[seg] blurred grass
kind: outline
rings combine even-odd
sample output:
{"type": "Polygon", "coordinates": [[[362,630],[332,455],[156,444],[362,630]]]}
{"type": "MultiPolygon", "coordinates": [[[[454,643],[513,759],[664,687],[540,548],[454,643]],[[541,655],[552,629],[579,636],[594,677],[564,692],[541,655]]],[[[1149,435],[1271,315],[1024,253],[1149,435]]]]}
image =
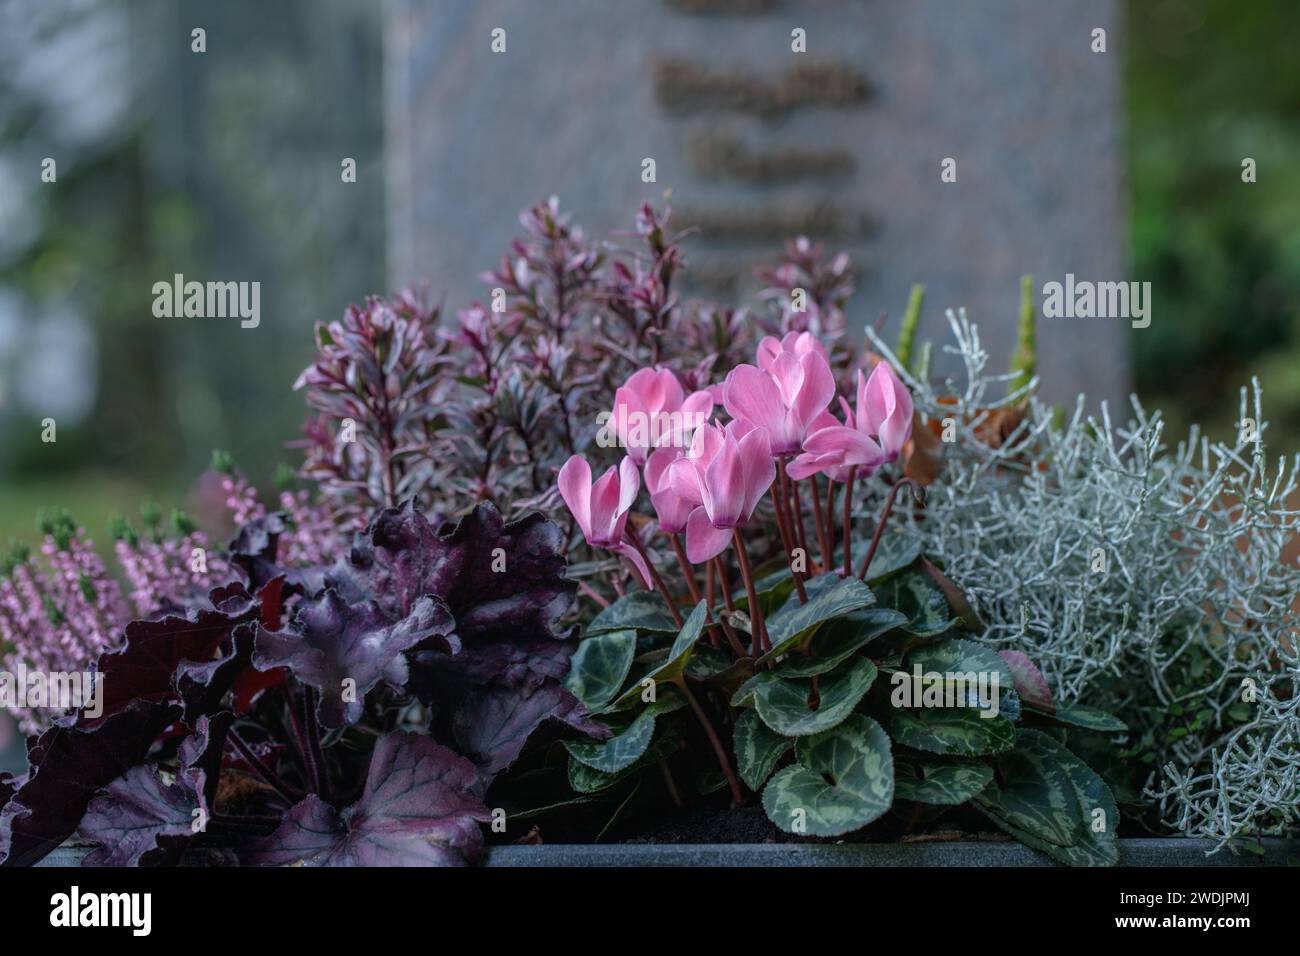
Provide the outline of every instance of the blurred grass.
{"type": "Polygon", "coordinates": [[[7,481],[0,488],[0,547],[7,549],[12,539],[34,545],[42,538],[37,528],[37,517],[41,510],[53,507],[65,507],[95,543],[97,550],[104,554],[110,553],[113,547],[107,531],[108,516],[117,513],[134,517],[145,499],[155,499],[163,508],[165,514],[180,504],[184,492],[178,488],[164,488],[156,481],[96,472],[39,480],[7,481]]]}

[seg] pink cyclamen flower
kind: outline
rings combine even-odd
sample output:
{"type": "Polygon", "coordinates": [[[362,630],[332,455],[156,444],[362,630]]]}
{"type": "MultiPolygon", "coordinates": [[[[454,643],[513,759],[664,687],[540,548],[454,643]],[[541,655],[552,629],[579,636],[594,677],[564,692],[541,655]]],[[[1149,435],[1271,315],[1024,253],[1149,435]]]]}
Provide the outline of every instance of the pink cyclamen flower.
{"type": "Polygon", "coordinates": [[[742,364],[731,371],[724,384],[724,405],[733,418],[747,420],[753,427],[767,429],[773,455],[782,456],[798,453],[811,424],[829,405],[835,395],[835,381],[828,363],[822,352],[810,347],[800,353],[783,347],[774,354],[760,350],[759,361],[765,364],[765,369],[742,364]]]}
{"type": "Polygon", "coordinates": [[[683,458],[683,450],[675,447],[662,447],[649,454],[645,467],[645,482],[661,528],[666,534],[679,534],[685,531],[690,512],[700,503],[684,497],[673,488],[671,480],[671,465],[683,458]]]}
{"type": "Polygon", "coordinates": [[[640,481],[636,466],[629,457],[625,457],[618,468],[611,467],[593,484],[590,466],[581,456],[573,455],[561,469],[557,483],[560,494],[579,526],[588,544],[623,555],[635,566],[647,588],[654,589],[649,571],[641,555],[624,537],[629,510],[639,491],[640,481]]]}
{"type": "Polygon", "coordinates": [[[675,373],[668,369],[643,368],[637,371],[616,391],[610,426],[619,443],[637,466],[644,465],[650,452],[657,447],[685,447],[693,431],[706,420],[713,407],[714,398],[708,391],[702,390],[686,395],[675,373]]]}
{"type": "Polygon", "coordinates": [[[708,561],[726,549],[734,529],[744,526],[775,479],[776,471],[767,431],[738,420],[723,426],[711,423],[697,431],[690,454],[671,464],[669,480],[673,489],[682,500],[698,502],[686,523],[686,547],[688,559],[696,564],[708,561]]]}
{"type": "Polygon", "coordinates": [[[862,371],[858,370],[857,428],[876,438],[888,461],[896,460],[911,435],[913,415],[913,404],[910,394],[887,361],[879,361],[868,378],[864,378],[862,371]]]}
{"type": "Polygon", "coordinates": [[[809,352],[817,352],[829,363],[829,357],[824,345],[818,337],[809,332],[790,331],[780,339],[773,336],[767,336],[759,343],[757,358],[759,367],[765,371],[769,371],[777,356],[783,351],[793,352],[796,356],[809,352]]]}
{"type": "Polygon", "coordinates": [[[879,362],[868,380],[859,369],[857,415],[845,406],[846,424],[840,425],[831,418],[830,423],[811,431],[804,443],[804,452],[789,465],[788,473],[796,480],[817,473],[825,473],[840,481],[847,480],[848,469],[857,468],[859,473],[872,474],[884,463],[895,460],[911,434],[913,404],[910,395],[887,363],[879,362]]]}

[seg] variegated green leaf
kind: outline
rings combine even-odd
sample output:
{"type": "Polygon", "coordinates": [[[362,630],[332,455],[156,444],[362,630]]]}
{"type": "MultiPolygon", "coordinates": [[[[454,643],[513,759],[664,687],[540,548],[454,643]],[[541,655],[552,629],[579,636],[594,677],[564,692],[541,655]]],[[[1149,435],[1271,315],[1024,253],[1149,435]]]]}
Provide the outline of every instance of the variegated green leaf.
{"type": "MultiPolygon", "coordinates": [[[[872,585],[913,564],[921,554],[920,540],[904,532],[887,532],[881,537],[865,578],[867,584],[872,585]]],[[[852,568],[855,574],[865,558],[870,545],[870,536],[857,538],[852,547],[852,568]]],[[[834,555],[834,567],[842,567],[843,549],[837,548],[834,555]]]]}
{"type": "Polygon", "coordinates": [[[587,794],[605,790],[630,777],[646,767],[666,758],[676,751],[681,740],[674,732],[662,732],[654,737],[650,745],[642,755],[630,765],[615,773],[605,773],[587,765],[570,755],[568,766],[568,783],[575,792],[587,794]]]}
{"type": "Polygon", "coordinates": [[[982,633],[985,629],[985,625],[969,601],[964,591],[953,582],[934,565],[924,558],[919,558],[918,565],[943,593],[953,613],[964,628],[975,633],[982,633]]]}
{"type": "Polygon", "coordinates": [[[795,744],[792,738],[775,733],[767,728],[754,710],[743,710],[735,723],[733,740],[739,776],[750,789],[757,791],[771,774],[779,760],[795,744]]]}
{"type": "Polygon", "coordinates": [[[580,642],[571,659],[570,670],[565,680],[565,686],[591,711],[599,711],[618,693],[627,677],[636,653],[637,637],[635,630],[620,630],[589,636],[580,642]]]}
{"type": "Polygon", "coordinates": [[[609,774],[614,774],[629,766],[643,755],[653,738],[657,717],[662,714],[672,712],[686,706],[684,699],[670,688],[657,693],[655,702],[649,704],[625,727],[617,728],[616,733],[609,739],[601,742],[587,741],[565,741],[564,745],[572,757],[591,768],[609,774]]]}
{"type": "Polygon", "coordinates": [[[979,711],[971,708],[927,707],[915,708],[892,707],[886,722],[889,733],[900,744],[920,750],[944,755],[971,756],[994,754],[1009,750],[1015,745],[1015,725],[1002,715],[990,718],[981,717],[979,711]]]}
{"type": "Polygon", "coordinates": [[[1118,810],[1109,787],[1086,763],[1050,736],[1030,729],[1021,729],[1018,734],[1018,747],[1036,752],[1045,760],[1052,760],[1063,770],[1074,790],[1080,809],[1084,838],[1074,845],[1062,846],[1041,839],[1032,831],[1020,830],[1013,824],[1003,826],[1010,834],[1033,848],[1041,850],[1061,862],[1073,866],[1111,866],[1118,863],[1118,846],[1116,832],[1118,810]]]}
{"type": "Polygon", "coordinates": [[[638,590],[619,598],[608,607],[601,610],[585,631],[588,636],[627,629],[637,629],[675,634],[679,631],[658,592],[638,590]]]}
{"type": "Polygon", "coordinates": [[[975,805],[1001,827],[1016,835],[1026,834],[1033,839],[1056,847],[1072,847],[1087,839],[1086,827],[1076,790],[1055,751],[1045,746],[1042,741],[1051,739],[1038,734],[1037,737],[1021,737],[1016,748],[996,759],[996,777],[974,800],[975,805]]]}
{"type": "Polygon", "coordinates": [[[948,757],[931,757],[897,756],[895,764],[896,797],[920,803],[945,806],[961,804],[971,799],[983,789],[993,777],[993,770],[984,762],[948,757]]]}
{"type": "Polygon", "coordinates": [[[706,615],[706,604],[702,600],[688,617],[669,650],[665,661],[636,682],[609,707],[615,710],[634,706],[642,697],[649,681],[657,685],[675,681],[684,672],[703,631],[706,615]]]}
{"type": "MultiPolygon", "coordinates": [[[[780,567],[776,570],[758,577],[754,584],[760,607],[766,616],[772,614],[794,592],[794,582],[792,574],[783,557],[780,567]]],[[[740,587],[732,596],[733,606],[748,614],[748,596],[747,589],[740,587]]],[[[715,609],[715,613],[719,616],[725,613],[725,604],[715,609]]]]}
{"type": "Polygon", "coordinates": [[[801,736],[822,732],[835,726],[848,716],[867,692],[876,677],[877,670],[871,659],[860,657],[850,661],[838,670],[822,676],[819,680],[817,709],[810,709],[809,702],[812,691],[812,680],[803,678],[787,679],[777,677],[757,683],[754,688],[754,703],[760,717],[771,730],[786,736],[801,736]]]}
{"type": "Polygon", "coordinates": [[[900,612],[883,608],[868,608],[828,622],[816,632],[809,643],[807,655],[793,652],[785,657],[776,668],[776,673],[783,677],[809,677],[833,670],[860,649],[880,635],[907,621],[900,612]]]}
{"type": "MultiPolygon", "coordinates": [[[[1014,676],[1007,662],[992,649],[971,641],[956,639],[945,639],[918,647],[905,655],[901,671],[909,677],[913,677],[918,666],[923,674],[960,675],[965,683],[968,697],[955,706],[977,706],[978,701],[969,696],[982,680],[991,691],[993,675],[997,674],[998,692],[1014,691],[1014,676]]],[[[914,696],[920,688],[914,688],[914,696]]],[[[948,706],[955,705],[945,701],[948,706]]]]}
{"type": "Polygon", "coordinates": [[[790,597],[766,622],[772,648],[759,659],[766,662],[786,654],[811,637],[814,631],[825,622],[871,606],[876,600],[870,589],[855,577],[843,578],[832,572],[817,577],[806,582],[807,603],[800,603],[797,594],[790,597]]]}
{"type": "Polygon", "coordinates": [[[1075,703],[1070,704],[1057,704],[1054,713],[1049,714],[1033,708],[1035,715],[1063,724],[1101,732],[1127,732],[1127,725],[1115,717],[1103,711],[1075,703]]]}
{"type": "Polygon", "coordinates": [[[798,741],[796,747],[797,763],[776,773],[763,792],[763,805],[770,819],[784,831],[809,836],[833,837],[857,830],[883,815],[892,804],[894,795],[894,770],[889,738],[875,720],[855,713],[834,729],[798,741]]]}
{"type": "Polygon", "coordinates": [[[955,618],[943,593],[933,581],[919,568],[911,567],[874,585],[878,606],[893,608],[902,612],[909,620],[901,629],[917,637],[932,637],[943,633],[956,624],[955,618]]]}

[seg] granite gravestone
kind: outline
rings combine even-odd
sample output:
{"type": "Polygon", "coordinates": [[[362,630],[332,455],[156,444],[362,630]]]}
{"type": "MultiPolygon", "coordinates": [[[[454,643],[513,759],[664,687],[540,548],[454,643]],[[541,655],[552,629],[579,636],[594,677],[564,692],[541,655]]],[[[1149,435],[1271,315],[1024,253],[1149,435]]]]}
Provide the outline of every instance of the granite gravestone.
{"type": "MultiPolygon", "coordinates": [[[[639,202],[672,199],[675,225],[701,228],[686,247],[697,292],[742,301],[752,290],[752,266],[771,259],[785,237],[803,233],[849,252],[860,280],[849,317],[855,333],[886,310],[896,324],[913,281],[928,288],[921,335],[948,342],[943,308],[966,305],[1000,371],[1013,350],[1020,275],[1032,273],[1038,289],[1069,274],[1096,281],[1126,280],[1123,269],[1119,23],[1113,0],[1023,0],[880,2],[869,0],[440,0],[436,4],[404,0],[390,6],[386,41],[390,280],[396,285],[424,279],[455,308],[487,297],[477,274],[495,264],[518,228],[517,211],[555,194],[593,236],[630,228],[639,202]],[[655,159],[656,183],[642,182],[644,159],[655,159]],[[956,182],[940,180],[947,158],[955,159],[956,182]],[[492,35],[503,28],[506,52],[492,52],[492,35]],[[1094,52],[1096,28],[1106,30],[1106,52],[1094,52]],[[792,51],[802,29],[807,52],[792,51]]],[[[1121,399],[1128,387],[1125,336],[1134,333],[1123,319],[1044,319],[1040,325],[1039,354],[1046,398],[1067,402],[1080,389],[1095,398],[1121,399]]]]}

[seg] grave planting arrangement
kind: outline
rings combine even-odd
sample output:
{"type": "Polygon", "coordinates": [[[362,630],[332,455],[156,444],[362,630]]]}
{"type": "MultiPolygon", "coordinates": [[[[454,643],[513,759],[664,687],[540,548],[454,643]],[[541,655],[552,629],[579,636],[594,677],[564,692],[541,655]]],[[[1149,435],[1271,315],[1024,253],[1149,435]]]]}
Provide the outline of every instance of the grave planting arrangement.
{"type": "Polygon", "coordinates": [[[14,549],[0,566],[0,640],[6,672],[89,673],[101,688],[97,708],[53,712],[6,700],[29,736],[27,773],[0,776],[0,858],[24,866],[76,846],[85,865],[465,865],[508,845],[862,843],[1015,840],[1065,866],[1115,865],[1124,837],[1202,838],[1215,854],[1244,855],[1300,830],[1300,660],[1296,652],[1295,463],[1271,458],[1259,387],[1245,382],[1234,439],[1166,435],[1161,415],[1144,408],[1051,407],[1037,398],[1033,283],[1026,279],[1016,354],[990,357],[965,313],[949,313],[950,341],[918,342],[919,287],[897,325],[866,328],[866,348],[851,346],[842,308],[854,289],[848,260],[798,238],[759,276],[766,290],[744,308],[679,295],[685,260],[668,211],[642,207],[629,234],[590,240],[551,200],[521,215],[523,233],[484,280],[486,301],[445,316],[417,291],[369,299],[316,328],[317,358],[293,384],[310,406],[295,484],[264,500],[223,453],[213,456],[237,532],[223,546],[181,514],[115,521],[109,563],[70,514],[48,514],[39,550],[14,549]]]}

